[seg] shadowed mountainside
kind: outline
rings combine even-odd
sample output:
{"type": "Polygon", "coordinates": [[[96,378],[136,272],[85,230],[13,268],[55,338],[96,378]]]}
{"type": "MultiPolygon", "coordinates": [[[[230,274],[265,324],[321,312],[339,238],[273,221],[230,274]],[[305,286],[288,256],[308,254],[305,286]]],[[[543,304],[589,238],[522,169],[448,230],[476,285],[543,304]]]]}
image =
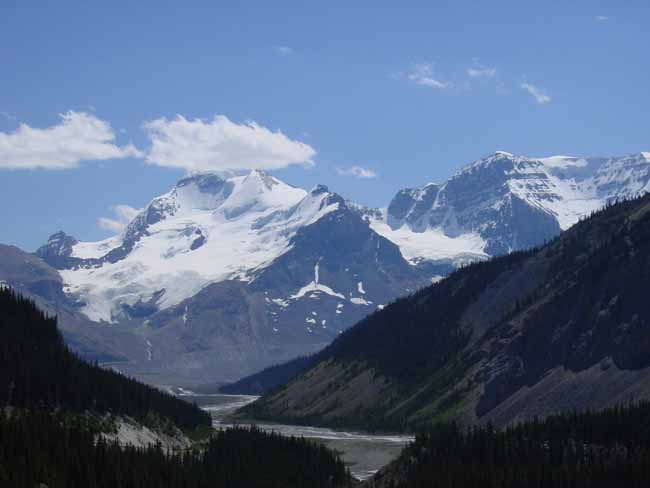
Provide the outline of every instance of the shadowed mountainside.
{"type": "Polygon", "coordinates": [[[544,246],[464,267],[440,282],[392,304],[359,322],[320,354],[318,364],[246,408],[244,414],[258,418],[386,430],[409,430],[446,419],[457,419],[467,423],[493,422],[500,425],[561,410],[605,407],[617,403],[650,396],[650,308],[647,304],[647,291],[650,280],[650,195],[609,206],[583,221],[544,246]]]}

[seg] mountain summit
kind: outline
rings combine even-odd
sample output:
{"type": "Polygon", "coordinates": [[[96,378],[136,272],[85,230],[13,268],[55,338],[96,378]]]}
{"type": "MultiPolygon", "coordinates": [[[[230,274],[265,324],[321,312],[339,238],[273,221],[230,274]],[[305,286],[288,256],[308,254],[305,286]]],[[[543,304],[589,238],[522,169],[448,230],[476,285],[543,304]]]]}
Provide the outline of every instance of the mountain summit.
{"type": "Polygon", "coordinates": [[[39,249],[38,254],[59,269],[70,294],[81,296],[85,303],[82,312],[92,320],[114,322],[128,318],[129,312],[141,305],[161,310],[177,304],[196,293],[208,284],[233,279],[250,282],[256,270],[263,268],[288,249],[290,239],[297,229],[333,210],[335,206],[323,206],[304,190],[296,188],[260,171],[252,171],[247,175],[224,179],[214,174],[201,174],[182,179],[167,193],[152,200],[134,219],[121,235],[99,242],[87,243],[50,238],[46,248],[39,249]],[[58,256],[59,260],[51,259],[52,254],[58,256]]]}

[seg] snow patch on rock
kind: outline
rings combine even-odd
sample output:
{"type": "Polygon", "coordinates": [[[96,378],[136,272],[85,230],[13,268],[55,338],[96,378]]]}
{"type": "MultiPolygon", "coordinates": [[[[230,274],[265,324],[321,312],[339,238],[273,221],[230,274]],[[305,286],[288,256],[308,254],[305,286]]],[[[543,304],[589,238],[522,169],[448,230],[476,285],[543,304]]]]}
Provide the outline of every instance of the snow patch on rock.
{"type": "Polygon", "coordinates": [[[320,283],[319,270],[319,262],[317,262],[314,268],[314,280],[308,284],[304,286],[295,294],[289,297],[292,300],[300,299],[308,294],[316,292],[322,292],[327,294],[338,298],[345,299],[344,295],[340,293],[336,292],[331,288],[327,286],[320,283]]]}

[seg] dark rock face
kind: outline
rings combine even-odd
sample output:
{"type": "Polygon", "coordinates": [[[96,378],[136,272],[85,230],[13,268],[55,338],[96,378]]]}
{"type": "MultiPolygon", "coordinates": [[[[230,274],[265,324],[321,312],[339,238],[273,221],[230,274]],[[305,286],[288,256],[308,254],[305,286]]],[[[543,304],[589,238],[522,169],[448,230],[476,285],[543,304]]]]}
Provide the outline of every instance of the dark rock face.
{"type": "Polygon", "coordinates": [[[433,207],[440,192],[440,185],[429,184],[420,189],[407,189],[399,191],[387,208],[388,224],[393,228],[399,228],[404,222],[408,222],[411,227],[415,230],[424,230],[430,225],[426,218],[428,213],[433,207]]]}
{"type": "Polygon", "coordinates": [[[225,198],[231,192],[233,187],[231,183],[217,175],[213,174],[199,174],[184,178],[178,181],[176,187],[180,188],[188,185],[194,183],[202,193],[214,194],[214,195],[222,193],[225,198]]]}
{"type": "MultiPolygon", "coordinates": [[[[543,210],[532,206],[511,192],[506,181],[517,177],[515,170],[515,163],[509,156],[496,157],[491,163],[479,168],[462,172],[447,183],[443,200],[445,205],[430,215],[429,225],[449,228],[453,234],[466,229],[477,230],[487,242],[487,254],[496,255],[537,245],[559,234],[560,227],[554,216],[543,210]]],[[[526,178],[534,180],[539,174],[526,173],[526,178]]]]}
{"type": "Polygon", "coordinates": [[[312,189],[310,193],[314,196],[326,193],[330,192],[329,191],[328,187],[326,185],[318,184],[312,189]]]}
{"type": "MultiPolygon", "coordinates": [[[[314,266],[319,263],[322,282],[336,284],[335,289],[343,291],[346,297],[352,294],[359,295],[358,284],[360,280],[369,287],[384,287],[396,281],[425,283],[426,279],[416,271],[405,261],[396,245],[372,231],[367,223],[354,212],[348,208],[340,197],[334,196],[325,203],[339,203],[340,207],[337,211],[330,213],[315,223],[299,230],[292,240],[292,249],[280,257],[256,279],[253,285],[268,288],[290,286],[296,283],[308,283],[314,279],[314,266]]],[[[405,291],[407,284],[399,291],[405,291]]],[[[386,295],[396,296],[388,292],[386,295]]]]}
{"type": "Polygon", "coordinates": [[[197,236],[196,237],[192,242],[190,248],[191,250],[195,250],[201,247],[206,241],[207,240],[200,229],[196,229],[193,233],[197,236]]]}
{"type": "Polygon", "coordinates": [[[145,318],[153,314],[158,311],[157,302],[160,297],[164,294],[165,290],[163,289],[155,292],[149,300],[145,301],[140,300],[136,303],[132,305],[123,305],[125,313],[130,317],[134,319],[145,318]]]}
{"type": "Polygon", "coordinates": [[[73,237],[66,234],[62,231],[60,231],[50,236],[46,244],[37,249],[38,250],[34,253],[55,268],[62,269],[68,267],[71,262],[74,262],[74,258],[69,258],[72,252],[72,248],[78,241],[73,237]]]}
{"type": "Polygon", "coordinates": [[[551,239],[560,233],[561,229],[556,219],[545,211],[531,206],[519,198],[512,196],[507,201],[490,219],[489,223],[485,225],[482,231],[482,236],[487,242],[486,253],[493,256],[505,254],[514,250],[528,249],[551,239]]]}

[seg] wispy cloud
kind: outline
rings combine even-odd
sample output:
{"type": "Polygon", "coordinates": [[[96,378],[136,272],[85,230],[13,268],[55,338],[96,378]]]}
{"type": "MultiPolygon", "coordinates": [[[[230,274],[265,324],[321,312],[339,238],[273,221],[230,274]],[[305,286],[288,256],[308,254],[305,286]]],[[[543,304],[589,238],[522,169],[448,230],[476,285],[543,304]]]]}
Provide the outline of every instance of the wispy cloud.
{"type": "Polygon", "coordinates": [[[17,120],[17,117],[14,115],[8,112],[4,111],[0,111],[0,115],[8,120],[13,121],[17,120]]]}
{"type": "Polygon", "coordinates": [[[61,123],[45,128],[34,128],[22,122],[13,133],[0,132],[0,169],[32,169],[36,168],[53,169],[64,169],[77,167],[81,161],[94,161],[132,157],[142,157],[142,153],[132,145],[120,146],[115,144],[115,134],[109,123],[100,119],[89,113],[70,111],[60,115],[61,123]]]}
{"type": "Polygon", "coordinates": [[[520,86],[524,90],[531,95],[535,99],[537,103],[542,104],[546,104],[551,102],[551,97],[545,93],[542,89],[532,84],[526,82],[522,82],[520,86]]]}
{"type": "Polygon", "coordinates": [[[253,121],[237,124],[223,115],[217,115],[211,120],[193,119],[189,120],[178,114],[174,119],[161,118],[145,123],[144,128],[151,142],[151,146],[146,156],[146,162],[165,167],[181,168],[190,172],[253,169],[280,169],[296,164],[311,166],[316,152],[310,145],[291,139],[279,131],[273,131],[253,121]]]}
{"type": "Polygon", "coordinates": [[[439,89],[444,89],[452,87],[453,83],[438,78],[434,78],[433,64],[429,63],[418,63],[413,66],[410,72],[406,75],[409,80],[419,85],[439,89]]]}
{"type": "Polygon", "coordinates": [[[595,20],[602,22],[605,22],[609,20],[610,18],[607,16],[601,15],[597,15],[599,16],[595,16],[595,20]]]}
{"type": "Polygon", "coordinates": [[[124,204],[120,204],[111,207],[110,209],[114,216],[115,217],[101,217],[97,220],[97,224],[103,229],[117,234],[122,232],[126,227],[137,215],[141,210],[124,204]]]}
{"type": "Polygon", "coordinates": [[[295,52],[294,51],[291,47],[284,45],[277,45],[279,46],[274,46],[273,49],[276,53],[277,54],[281,56],[287,56],[291,55],[295,52]]]}
{"type": "Polygon", "coordinates": [[[496,68],[467,68],[467,74],[472,77],[494,77],[496,74],[496,68]]]}
{"type": "Polygon", "coordinates": [[[471,66],[466,71],[469,76],[474,78],[479,77],[485,77],[490,78],[495,76],[497,72],[496,67],[491,67],[485,66],[479,63],[478,59],[474,58],[471,66]]]}
{"type": "Polygon", "coordinates": [[[376,178],[378,175],[374,170],[355,165],[348,168],[336,168],[337,173],[341,176],[350,176],[363,179],[367,179],[376,178]]]}

